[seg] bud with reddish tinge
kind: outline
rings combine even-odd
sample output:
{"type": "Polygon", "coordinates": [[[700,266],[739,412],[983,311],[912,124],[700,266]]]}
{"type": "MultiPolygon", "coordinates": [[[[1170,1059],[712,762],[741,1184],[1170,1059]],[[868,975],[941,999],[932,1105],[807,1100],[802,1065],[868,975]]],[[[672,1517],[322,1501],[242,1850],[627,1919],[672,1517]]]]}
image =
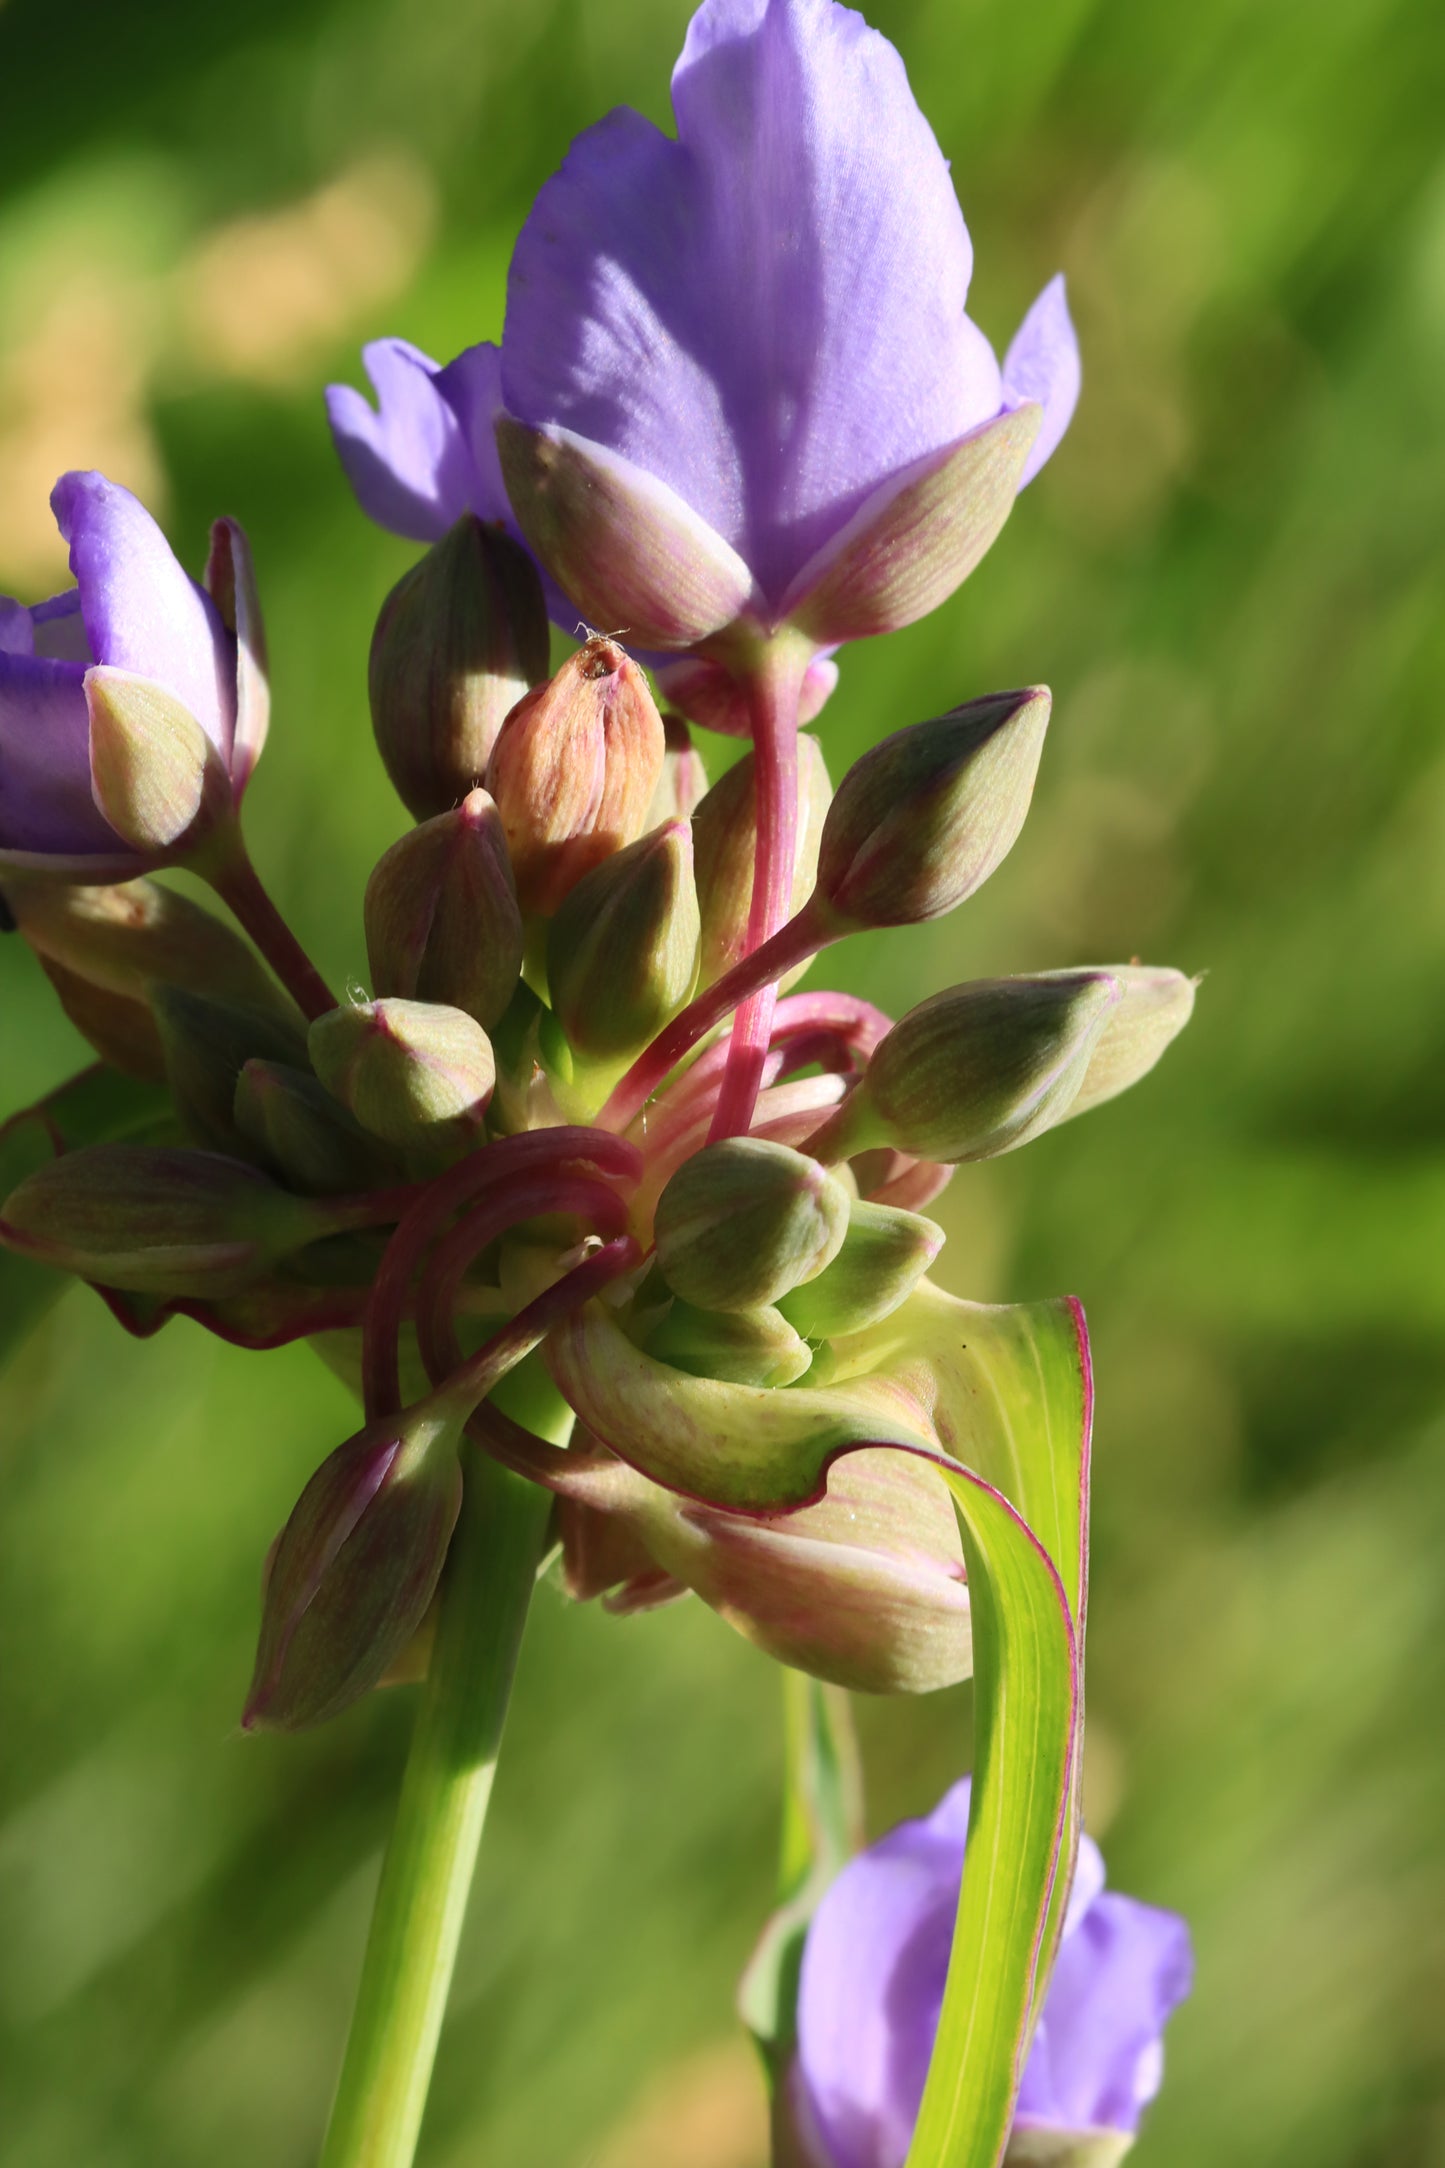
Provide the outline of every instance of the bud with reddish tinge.
{"type": "Polygon", "coordinates": [[[306,1038],[299,1019],[268,1005],[218,999],[177,986],[156,986],[151,993],[165,1055],[167,1080],[186,1128],[198,1141],[223,1151],[245,1150],[245,1141],[235,1122],[236,1088],[243,1067],[254,1058],[302,1068],[306,1064],[306,1038]]]}
{"type": "Polygon", "coordinates": [[[368,955],[376,994],[456,1006],[489,1030],[504,1011],[516,987],[524,957],[522,920],[500,815],[486,790],[474,788],[458,807],[422,823],[394,844],[377,863],[366,889],[364,915],[368,955]]]}
{"type": "Polygon", "coordinates": [[[679,715],[668,713],[663,716],[665,747],[663,767],[646,818],[647,830],[671,819],[688,820],[708,789],[708,777],[704,762],[693,744],[687,722],[679,715]]]}
{"type": "MultiPolygon", "coordinates": [[[[754,757],[750,752],[723,775],[697,807],[692,820],[697,892],[702,924],[700,984],[709,986],[740,960],[746,951],[757,843],[757,826],[754,757]]],[[[815,739],[804,733],[797,740],[798,799],[796,852],[791,909],[799,909],[813,889],[831,789],[821,749],[815,739]]]]}
{"type": "Polygon", "coordinates": [[[419,820],[449,810],[482,778],[502,723],[516,702],[548,673],[549,633],[541,587],[531,560],[507,535],[467,513],[393,588],[380,612],[371,648],[369,682],[374,733],[386,770],[408,810],[419,820]]]}
{"type": "Polygon", "coordinates": [[[1010,1151],[1065,1118],[1110,1016],[1123,997],[1119,980],[1106,970],[1075,970],[964,984],[932,997],[908,1013],[877,1046],[860,1083],[811,1147],[827,1159],[880,1145],[944,1163],[980,1159],[1010,1151]]]}
{"type": "Polygon", "coordinates": [[[819,1275],[778,1300],[781,1313],[800,1333],[813,1340],[855,1332],[891,1314],[907,1297],[944,1245],[944,1231],[935,1223],[912,1212],[855,1199],[851,1205],[848,1229],[837,1255],[819,1275]]]}
{"type": "Polygon", "coordinates": [[[641,833],[663,766],[666,741],[662,721],[641,670],[612,640],[594,636],[546,683],[522,699],[508,716],[492,752],[485,781],[501,813],[523,910],[550,916],[584,873],[641,833]]]}
{"type": "Polygon", "coordinates": [[[849,1216],[848,1190],[814,1161],[780,1144],[741,1136],[709,1145],[682,1164],[663,1190],[657,1204],[654,1229],[658,1267],[672,1290],[703,1310],[747,1310],[765,1307],[823,1270],[837,1254],[846,1234],[849,1216]]]}
{"type": "Polygon", "coordinates": [[[308,1483],[282,1532],[267,1574],[255,1671],[243,1718],[245,1727],[296,1730],[328,1720],[379,1683],[419,1627],[435,1591],[461,1504],[462,1478],[458,1460],[461,1426],[454,1411],[427,1403],[372,1423],[328,1456],[308,1483]]]}
{"type": "Polygon", "coordinates": [[[1173,968],[1117,964],[1107,969],[1123,990],[1119,1004],[1110,1014],[1091,1054],[1079,1088],[1067,1111],[1069,1119],[1127,1090],[1150,1071],[1192,1016],[1197,982],[1173,968]]]}
{"type": "Polygon", "coordinates": [[[697,978],[700,924],[694,879],[691,831],[687,822],[674,819],[608,859],[584,876],[567,896],[547,930],[547,974],[552,1006],[572,1048],[588,1059],[601,1060],[627,1054],[645,1045],[688,998],[697,978]]]}
{"type": "Polygon", "coordinates": [[[234,1119],[239,1132],[288,1183],[315,1194],[352,1195],[399,1179],[399,1170],[389,1152],[361,1128],[309,1070],[255,1058],[245,1063],[235,1088],[234,1119]]]}
{"type": "Polygon", "coordinates": [[[162,1296],[216,1298],[242,1292],[283,1258],[333,1230],[323,1206],[289,1195],[252,1167],[211,1152],[124,1144],[98,1144],[64,1154],[26,1178],[0,1206],[0,1233],[8,1246],[100,1285],[162,1296]]]}
{"type": "Polygon", "coordinates": [[[829,809],[818,856],[818,890],[834,915],[849,925],[874,926],[914,923],[946,914],[975,892],[1003,860],[1019,833],[1028,809],[1051,706],[1048,689],[1037,688],[971,701],[943,716],[897,732],[869,750],[845,775],[829,809]]]}
{"type": "Polygon", "coordinates": [[[398,1147],[447,1158],[479,1142],[496,1075],[490,1041],[475,1020],[460,1009],[406,1000],[383,1000],[340,1007],[314,1020],[307,1041],[312,1065],[321,1081],[370,1133],[398,1147]]]}

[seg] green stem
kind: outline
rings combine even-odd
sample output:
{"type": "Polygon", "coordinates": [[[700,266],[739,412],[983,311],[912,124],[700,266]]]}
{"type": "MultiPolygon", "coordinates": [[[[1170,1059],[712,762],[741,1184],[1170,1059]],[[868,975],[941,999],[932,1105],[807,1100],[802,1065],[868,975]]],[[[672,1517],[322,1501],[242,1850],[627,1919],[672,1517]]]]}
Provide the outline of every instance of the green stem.
{"type": "MultiPolygon", "coordinates": [[[[480,1839],[488,1806],[511,1685],[550,1513],[550,1496],[479,1454],[468,1452],[464,1501],[443,1583],[438,1629],[376,1901],[353,2023],[320,2168],[411,2168],[480,1839]]],[[[572,1418],[533,1359],[498,1388],[511,1413],[561,1444],[572,1418]]]]}

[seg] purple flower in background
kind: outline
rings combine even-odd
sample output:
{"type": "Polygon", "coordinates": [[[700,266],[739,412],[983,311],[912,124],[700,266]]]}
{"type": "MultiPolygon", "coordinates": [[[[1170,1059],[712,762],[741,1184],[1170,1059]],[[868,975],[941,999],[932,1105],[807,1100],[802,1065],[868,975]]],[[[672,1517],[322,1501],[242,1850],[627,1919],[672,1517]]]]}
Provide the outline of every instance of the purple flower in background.
{"type": "MultiPolygon", "coordinates": [[[[828,1890],[810,1928],[802,1964],[793,2098],[807,2144],[821,2168],[902,2168],[916,2119],[939,2018],[963,1867],[971,1785],[965,1778],[926,1819],[904,1823],[851,1863],[828,1890]]],[[[1059,1953],[1023,2076],[1014,2131],[1119,2141],[1121,2153],[1162,2080],[1162,2028],[1192,1984],[1189,1931],[1179,1917],[1105,1890],[1103,1861],[1091,1839],[1083,1839],[1059,1953]]]]}
{"type": "Polygon", "coordinates": [[[428,540],[467,508],[488,519],[515,515],[534,550],[577,609],[660,649],[712,648],[726,663],[786,622],[816,649],[910,620],[943,599],[988,545],[1014,497],[1059,443],[1078,395],[1079,355],[1058,278],[1037,299],[1001,365],[965,309],[973,252],[945,162],[891,44],[836,0],[706,0],[692,20],[673,79],[677,138],[623,107],[581,135],[531,211],[512,260],[503,348],[474,347],[443,371],[397,341],[366,350],[380,412],[351,390],[332,390],[329,409],[341,456],[365,509],[386,526],[428,540]]]}
{"type": "Polygon", "coordinates": [[[0,596],[0,862],[43,864],[81,878],[126,869],[128,853],[100,810],[93,793],[87,676],[99,664],[153,683],[178,700],[199,724],[239,792],[254,763],[265,727],[265,690],[248,551],[238,528],[224,520],[214,529],[208,592],[185,573],[154,520],[131,493],[95,472],[71,472],[58,482],[50,500],[70,554],[76,586],[32,608],[0,596]]]}

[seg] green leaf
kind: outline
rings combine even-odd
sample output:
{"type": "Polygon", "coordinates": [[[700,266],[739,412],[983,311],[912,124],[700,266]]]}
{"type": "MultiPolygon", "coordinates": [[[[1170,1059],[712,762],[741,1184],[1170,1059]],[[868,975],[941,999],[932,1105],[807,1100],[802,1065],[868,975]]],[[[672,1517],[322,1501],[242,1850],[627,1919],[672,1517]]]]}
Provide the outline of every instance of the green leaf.
{"type": "MultiPolygon", "coordinates": [[[[20,1182],[63,1150],[130,1137],[151,1137],[164,1130],[171,1115],[166,1093],[99,1063],[82,1071],[43,1100],[0,1125],[0,1207],[20,1182]]],[[[0,1247],[0,1366],[8,1361],[69,1284],[70,1276],[0,1247]]]]}
{"type": "Polygon", "coordinates": [[[786,1737],[783,1826],[779,1878],[779,1905],[765,1927],[739,1985],[738,2012],[756,2038],[775,2089],[781,2081],[795,2045],[797,2000],[803,1946],[812,1917],[828,1886],[862,1843],[862,1775],[847,1693],[790,1669],[783,1669],[786,1737]]]}

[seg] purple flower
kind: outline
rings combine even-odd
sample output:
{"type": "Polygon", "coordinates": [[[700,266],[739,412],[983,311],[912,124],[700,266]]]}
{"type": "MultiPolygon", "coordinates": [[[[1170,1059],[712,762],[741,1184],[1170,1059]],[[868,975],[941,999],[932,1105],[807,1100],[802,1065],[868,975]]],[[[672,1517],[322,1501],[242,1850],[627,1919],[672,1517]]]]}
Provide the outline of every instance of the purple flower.
{"type": "Polygon", "coordinates": [[[890,43],[835,0],[703,0],[673,76],[677,138],[623,107],[581,135],[533,207],[513,255],[502,353],[476,346],[443,371],[398,341],[366,350],[380,413],[347,389],[329,395],[339,450],[365,509],[387,526],[428,539],[464,509],[503,518],[507,491],[527,538],[578,610],[629,627],[645,646],[724,655],[790,622],[817,648],[919,616],[957,585],[1064,432],[1078,394],[1079,360],[1059,278],[1037,299],[1001,365],[965,309],[973,252],[943,157],[890,43]],[[500,409],[502,462],[491,437],[500,409]]]}
{"type": "MultiPolygon", "coordinates": [[[[820,2168],[903,2168],[938,2024],[963,1867],[971,1785],[964,1778],[926,1819],[904,1823],[851,1863],[828,1890],[809,1930],[801,1973],[794,2094],[798,2118],[820,2168]]],[[[1021,2083],[1014,2130],[1129,2139],[1161,2081],[1163,2024],[1192,1986],[1192,1954],[1187,1927],[1177,1916],[1105,1890],[1103,1861],[1091,1839],[1083,1839],[1059,1953],[1021,2083]]]]}
{"type": "Polygon", "coordinates": [[[87,676],[97,664],[154,682],[178,699],[199,724],[239,790],[255,759],[264,727],[264,685],[248,553],[239,528],[220,521],[214,534],[210,575],[219,601],[185,574],[155,522],[132,494],[95,472],[71,472],[58,481],[50,502],[67,543],[76,586],[31,608],[0,596],[0,862],[40,863],[78,878],[127,869],[129,854],[98,808],[92,787],[87,676]],[[238,648],[237,613],[245,636],[238,648]]]}

